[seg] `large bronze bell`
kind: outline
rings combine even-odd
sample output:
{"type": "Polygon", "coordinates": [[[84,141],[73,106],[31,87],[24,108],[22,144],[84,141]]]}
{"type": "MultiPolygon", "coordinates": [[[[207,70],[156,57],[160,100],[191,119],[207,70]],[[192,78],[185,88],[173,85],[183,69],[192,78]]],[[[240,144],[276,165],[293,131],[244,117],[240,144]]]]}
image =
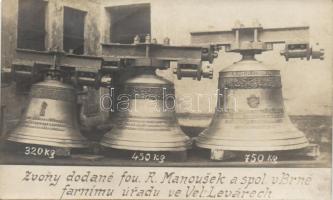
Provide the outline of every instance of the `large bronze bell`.
{"type": "Polygon", "coordinates": [[[17,128],[10,133],[7,140],[14,142],[30,144],[43,145],[55,147],[72,148],[83,148],[88,146],[88,142],[80,133],[78,125],[77,110],[75,90],[72,86],[65,84],[60,81],[48,79],[46,80],[32,85],[30,95],[30,101],[17,128]]]}
{"type": "Polygon", "coordinates": [[[116,86],[116,94],[113,94],[115,98],[114,110],[115,112],[111,114],[113,127],[109,132],[105,134],[101,141],[101,145],[117,149],[128,150],[153,151],[184,151],[191,146],[190,138],[182,132],[175,117],[174,100],[174,88],[173,83],[157,76],[154,69],[147,68],[145,69],[139,69],[135,70],[135,75],[116,86]]]}
{"type": "Polygon", "coordinates": [[[268,151],[289,150],[303,148],[308,145],[308,141],[304,134],[295,128],[291,123],[285,111],[283,101],[281,79],[279,70],[269,70],[266,66],[255,60],[253,55],[249,56],[243,56],[243,60],[232,65],[221,71],[219,75],[219,97],[216,111],[212,121],[209,127],[196,138],[196,145],[203,148],[228,150],[237,151],[268,151]]]}

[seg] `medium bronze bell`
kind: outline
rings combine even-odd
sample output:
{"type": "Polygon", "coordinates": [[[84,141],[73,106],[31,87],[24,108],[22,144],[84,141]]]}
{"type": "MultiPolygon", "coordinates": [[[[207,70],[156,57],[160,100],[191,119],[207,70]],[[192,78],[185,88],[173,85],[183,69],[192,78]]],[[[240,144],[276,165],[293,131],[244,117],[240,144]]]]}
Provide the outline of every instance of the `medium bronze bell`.
{"type": "Polygon", "coordinates": [[[17,128],[10,133],[7,140],[14,142],[30,144],[43,145],[55,147],[72,148],[83,148],[88,147],[88,142],[80,133],[78,126],[76,97],[74,88],[57,80],[46,80],[32,85],[30,95],[30,101],[17,128]]]}
{"type": "Polygon", "coordinates": [[[113,128],[105,134],[101,141],[101,145],[117,149],[127,150],[150,151],[184,151],[191,146],[191,140],[181,130],[175,117],[174,98],[174,88],[173,83],[157,76],[154,69],[143,69],[135,71],[136,75],[128,79],[124,82],[115,86],[116,90],[114,97],[114,113],[111,114],[113,128]]]}
{"type": "Polygon", "coordinates": [[[244,55],[242,60],[221,71],[219,75],[219,94],[217,106],[215,114],[209,127],[196,138],[196,145],[203,148],[239,151],[267,151],[290,150],[302,148],[308,146],[308,141],[304,134],[295,128],[291,123],[289,118],[284,111],[284,105],[283,101],[281,79],[279,70],[269,70],[266,66],[255,60],[253,55],[248,57],[244,55]]]}

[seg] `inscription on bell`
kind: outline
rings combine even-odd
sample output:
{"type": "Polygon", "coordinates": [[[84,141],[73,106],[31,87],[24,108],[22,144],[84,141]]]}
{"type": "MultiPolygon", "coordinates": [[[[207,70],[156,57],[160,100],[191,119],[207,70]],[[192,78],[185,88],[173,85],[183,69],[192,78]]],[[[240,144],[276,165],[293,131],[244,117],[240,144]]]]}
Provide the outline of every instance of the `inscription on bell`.
{"type": "Polygon", "coordinates": [[[249,71],[233,71],[221,72],[221,76],[226,77],[241,77],[258,76],[280,76],[280,72],[277,70],[253,70],[249,71]]]}
{"type": "Polygon", "coordinates": [[[276,76],[264,76],[260,77],[255,76],[251,76],[249,77],[221,77],[222,88],[237,89],[249,89],[268,88],[281,88],[281,81],[280,77],[276,76]]]}
{"type": "Polygon", "coordinates": [[[32,88],[31,92],[30,94],[32,98],[39,98],[57,100],[69,102],[73,102],[75,100],[75,96],[73,94],[74,90],[70,88],[60,88],[49,86],[45,87],[45,86],[34,85],[32,88]]]}
{"type": "Polygon", "coordinates": [[[257,108],[259,106],[260,102],[260,98],[254,95],[251,95],[251,96],[247,98],[247,104],[252,108],[257,108]]]}
{"type": "Polygon", "coordinates": [[[43,102],[41,105],[40,116],[45,116],[45,112],[48,104],[44,101],[43,102]]]}

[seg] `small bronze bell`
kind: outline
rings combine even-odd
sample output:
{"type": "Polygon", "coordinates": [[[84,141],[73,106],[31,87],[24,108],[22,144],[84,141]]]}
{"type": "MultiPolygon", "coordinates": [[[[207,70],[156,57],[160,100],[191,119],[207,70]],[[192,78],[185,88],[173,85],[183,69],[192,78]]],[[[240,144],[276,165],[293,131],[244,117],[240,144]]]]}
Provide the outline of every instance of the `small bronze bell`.
{"type": "Polygon", "coordinates": [[[255,60],[253,54],[251,57],[243,56],[243,60],[221,71],[219,75],[219,95],[217,107],[214,117],[209,127],[197,137],[196,145],[203,148],[239,151],[267,151],[290,150],[302,148],[308,146],[308,141],[302,132],[296,129],[291,123],[285,112],[282,94],[281,78],[279,70],[269,70],[266,66],[255,60]]]}
{"type": "Polygon", "coordinates": [[[146,69],[139,69],[135,70],[135,75],[124,82],[116,86],[117,91],[115,95],[115,113],[111,114],[113,127],[109,132],[105,134],[101,141],[101,145],[117,149],[129,150],[152,151],[184,151],[191,146],[191,140],[181,130],[175,117],[174,100],[174,87],[172,83],[160,77],[155,74],[155,69],[148,68],[146,69]]]}
{"type": "Polygon", "coordinates": [[[72,148],[81,148],[88,147],[88,142],[80,133],[78,126],[76,97],[74,88],[57,80],[46,80],[32,85],[30,95],[30,101],[17,128],[10,133],[7,140],[14,142],[30,144],[43,145],[55,147],[72,148]]]}

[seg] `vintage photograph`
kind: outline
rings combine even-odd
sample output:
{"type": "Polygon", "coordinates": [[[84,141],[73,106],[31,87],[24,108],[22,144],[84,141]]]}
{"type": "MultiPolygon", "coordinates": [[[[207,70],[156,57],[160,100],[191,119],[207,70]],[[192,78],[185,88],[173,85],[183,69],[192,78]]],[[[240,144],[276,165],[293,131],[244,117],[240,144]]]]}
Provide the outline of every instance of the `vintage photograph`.
{"type": "Polygon", "coordinates": [[[331,168],[332,144],[332,29],[333,23],[332,2],[328,0],[312,1],[278,1],[184,0],[18,0],[1,0],[1,116],[0,165],[68,166],[184,167],[279,168],[331,168]]]}
{"type": "Polygon", "coordinates": [[[332,124],[333,5],[332,0],[252,0],[1,0],[1,85],[0,146],[0,199],[228,199],[241,200],[331,200],[332,124]]]}

